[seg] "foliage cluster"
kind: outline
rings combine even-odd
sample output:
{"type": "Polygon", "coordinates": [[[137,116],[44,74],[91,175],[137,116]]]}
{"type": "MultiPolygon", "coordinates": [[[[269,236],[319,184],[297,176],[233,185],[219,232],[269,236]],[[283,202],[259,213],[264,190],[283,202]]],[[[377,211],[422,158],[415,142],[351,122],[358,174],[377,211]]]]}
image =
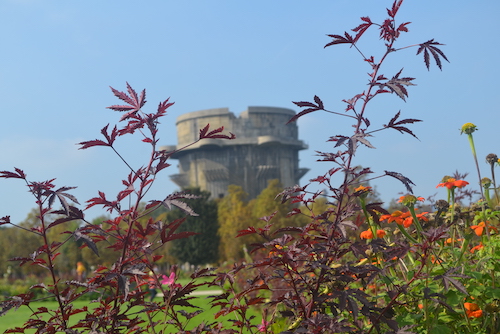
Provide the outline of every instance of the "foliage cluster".
{"type": "MultiPolygon", "coordinates": [[[[497,333],[500,329],[500,291],[498,287],[500,248],[498,197],[493,168],[499,159],[493,155],[486,158],[492,169],[492,179],[481,178],[473,141],[474,124],[468,123],[461,129],[468,137],[478,169],[482,200],[468,206],[458,205],[458,193],[468,186],[468,181],[447,175],[437,186],[447,190],[447,200],[435,201],[436,213],[423,212],[419,203],[425,199],[412,194],[412,180],[396,171],[385,171],[383,175],[373,176],[369,167],[361,168],[354,163],[361,146],[373,148],[370,138],[378,131],[391,129],[417,137],[408,126],[421,120],[402,117],[399,110],[383,125],[374,128],[367,115],[371,101],[382,94],[394,94],[405,101],[415,78],[402,75],[402,70],[389,77],[382,73],[383,66],[393,53],[415,47],[429,70],[432,59],[440,69],[446,57],[440,48],[441,44],[431,39],[424,43],[401,47],[396,46],[401,34],[408,32],[409,22],[398,23],[396,19],[403,0],[395,0],[387,12],[388,18],[379,24],[364,16],[352,33],[332,34],[326,47],[346,44],[359,53],[364,64],[369,68],[367,89],[344,101],[345,112],[329,111],[317,95],[311,101],[294,102],[301,110],[290,122],[310,113],[321,111],[353,120],[353,133],[336,134],[329,138],[336,152],[318,152],[319,159],[329,166],[326,172],[304,185],[281,190],[278,198],[289,207],[276,209],[266,200],[244,205],[241,189],[233,188],[219,208],[219,215],[225,219],[219,234],[223,241],[221,248],[230,247],[231,226],[236,228],[255,212],[262,216],[260,225],[244,228],[237,233],[239,238],[251,238],[252,245],[244,261],[235,263],[228,271],[204,268],[195,272],[187,284],[176,282],[177,268],[173,266],[168,277],[155,274],[155,266],[162,257],[158,252],[164,245],[196,236],[196,225],[183,229],[188,217],[198,215],[190,205],[204,193],[178,192],[142,205],[159,172],[169,166],[168,159],[173,152],[158,151],[158,121],[172,104],[167,100],[160,103],[156,112],[147,115],[142,109],[145,103],[145,90],[138,94],[127,83],[127,92],[111,91],[126,104],[110,106],[112,110],[124,112],[120,120],[125,126],[104,127],[101,132],[105,139],[81,142],[81,149],[104,145],[114,151],[130,169],[130,173],[123,181],[124,189],[112,198],[101,192],[87,202],[87,207],[100,206],[111,214],[110,218],[98,224],[86,221],[83,212],[72,204],[78,201],[69,192],[73,187],[55,187],[54,180],[31,182],[21,169],[0,172],[0,177],[22,179],[36,199],[38,224],[34,226],[16,226],[40,239],[37,249],[28,256],[15,258],[23,265],[30,264],[49,272],[50,282],[35,284],[30,290],[42,289],[55,298],[58,309],[37,308],[22,328],[11,329],[8,333],[21,332],[33,327],[39,333],[129,333],[178,331],[196,333],[421,333],[497,333]],[[58,276],[56,262],[61,250],[72,237],[98,256],[100,242],[117,254],[111,264],[97,267],[93,276],[81,281],[65,281],[58,276]],[[399,180],[409,193],[399,199],[405,209],[388,211],[370,198],[372,190],[365,182],[380,177],[399,180]],[[142,167],[132,168],[113,146],[117,138],[139,132],[144,143],[151,148],[150,160],[142,167]],[[220,288],[222,292],[211,297],[211,304],[218,310],[212,322],[205,322],[194,328],[188,328],[189,320],[201,312],[192,305],[192,291],[204,284],[220,288]],[[378,29],[385,50],[378,56],[364,55],[357,42],[371,29],[378,29]],[[92,309],[87,307],[75,308],[73,302],[94,291],[99,294],[92,309]],[[148,301],[145,288],[152,285],[160,289],[163,295],[162,301],[148,301]],[[184,215],[155,217],[153,213],[163,207],[182,211],[184,215]],[[72,230],[67,228],[56,237],[50,234],[55,227],[66,226],[77,220],[85,223],[72,230]],[[310,191],[312,183],[326,188],[329,192],[310,191]],[[233,318],[229,327],[218,320],[223,316],[233,318]],[[248,311],[261,310],[260,319],[248,311]],[[287,219],[301,217],[294,226],[287,219]],[[333,181],[338,174],[342,180],[338,186],[333,181]],[[82,320],[69,322],[77,314],[82,320]],[[56,199],[62,209],[54,209],[56,199]]],[[[33,292],[12,297],[0,304],[2,314],[33,301],[33,292]]],[[[232,139],[234,134],[224,134],[224,128],[212,130],[209,125],[200,130],[199,141],[205,138],[232,139]]],[[[7,216],[0,219],[0,224],[12,224],[7,216]]]]}
{"type": "MultiPolygon", "coordinates": [[[[150,331],[170,325],[184,331],[188,319],[196,315],[179,312],[173,308],[191,306],[189,294],[202,283],[190,282],[183,286],[175,283],[176,267],[172,268],[165,285],[161,284],[161,276],[154,274],[155,263],[163,257],[153,253],[170,241],[189,237],[197,233],[189,231],[178,231],[185,217],[170,221],[154,220],[150,214],[161,207],[182,209],[186,215],[197,215],[182,199],[197,199],[196,195],[185,193],[170,194],[163,199],[149,201],[146,206],[142,205],[149,190],[154,184],[158,173],[169,166],[168,159],[174,152],[166,152],[157,149],[159,120],[173,104],[167,100],[160,102],[155,112],[147,114],[141,111],[146,102],[146,94],[144,90],[139,94],[127,83],[127,93],[111,88],[114,95],[127,104],[109,106],[112,110],[125,112],[119,120],[124,126],[109,128],[109,123],[101,130],[104,140],[96,139],[80,143],[81,150],[97,146],[109,147],[129,167],[130,172],[123,180],[123,189],[113,198],[102,192],[87,201],[86,209],[99,205],[110,214],[110,218],[97,224],[87,221],[83,212],[73,204],[79,204],[77,199],[69,193],[74,187],[56,187],[54,179],[41,182],[30,181],[22,169],[16,168],[12,171],[1,171],[0,177],[18,179],[25,182],[36,201],[36,224],[27,227],[13,224],[8,216],[0,218],[0,225],[12,225],[36,237],[39,241],[33,244],[36,248],[29,255],[14,257],[13,261],[39,268],[47,273],[50,278],[48,283],[40,282],[32,286],[29,292],[14,296],[0,304],[0,316],[11,309],[26,305],[34,300],[34,291],[40,289],[56,300],[59,307],[55,310],[49,310],[43,307],[38,308],[22,328],[16,328],[7,332],[23,332],[31,327],[40,332],[52,333],[59,332],[74,333],[78,332],[113,333],[150,331]],[[99,264],[90,278],[77,280],[64,280],[57,271],[57,260],[62,250],[73,238],[99,257],[99,243],[105,244],[107,249],[113,251],[112,262],[107,265],[99,264]],[[149,161],[143,166],[133,169],[115,148],[114,143],[119,137],[139,133],[144,144],[150,147],[149,161]],[[73,302],[88,294],[98,292],[94,308],[84,307],[75,309],[73,302]],[[157,285],[164,297],[160,303],[146,301],[147,285],[157,285]],[[69,229],[76,220],[84,224],[74,229],[69,229]],[[69,321],[76,315],[81,318],[75,324],[69,321]],[[146,323],[139,313],[145,313],[150,321],[146,323]],[[162,315],[159,320],[151,321],[158,314],[162,315]],[[54,209],[56,201],[62,209],[54,209]],[[135,311],[136,306],[142,306],[139,312],[135,311]],[[53,232],[62,227],[64,231],[53,232]],[[49,316],[42,319],[40,315],[49,316]]],[[[200,130],[199,140],[207,138],[233,139],[233,134],[223,134],[223,128],[211,129],[208,125],[200,130]]],[[[206,275],[206,268],[194,276],[206,275]]]]}
{"type": "MultiPolygon", "coordinates": [[[[221,263],[227,261],[237,261],[244,258],[245,251],[256,239],[251,237],[235,239],[234,237],[239,230],[254,226],[263,227],[264,223],[259,218],[266,212],[273,212],[279,210],[280,223],[274,225],[282,227],[286,224],[299,225],[306,223],[303,217],[296,216],[291,218],[286,217],[293,205],[282,205],[273,199],[283,188],[277,179],[269,181],[268,187],[254,200],[247,201],[247,195],[240,186],[230,186],[229,195],[221,200],[209,199],[209,193],[196,188],[184,189],[187,192],[200,198],[184,200],[199,216],[187,216],[178,231],[190,231],[198,233],[190,238],[180,238],[155,251],[155,255],[164,256],[155,263],[163,271],[168,269],[171,264],[180,263],[188,263],[195,266],[221,263]],[[254,208],[257,203],[265,203],[258,209],[254,208]]],[[[9,259],[19,256],[26,257],[33,251],[24,245],[38,245],[40,240],[35,234],[28,233],[24,230],[40,225],[36,209],[29,213],[26,219],[18,224],[20,228],[12,228],[0,227],[0,275],[11,280],[25,278],[31,276],[44,276],[45,272],[41,267],[25,266],[15,266],[9,259]]],[[[54,262],[59,277],[70,279],[76,277],[76,265],[79,261],[85,266],[87,275],[100,265],[109,266],[116,260],[117,254],[104,243],[97,243],[96,247],[100,256],[96,257],[94,252],[88,247],[81,248],[82,241],[65,243],[59,250],[60,254],[54,262]]],[[[160,208],[138,220],[146,224],[149,218],[172,221],[184,217],[183,210],[160,208]]],[[[64,225],[57,225],[48,232],[50,240],[62,242],[67,238],[65,230],[75,230],[83,224],[76,220],[64,225]]],[[[108,220],[111,216],[103,215],[92,220],[91,225],[99,225],[108,220]]],[[[49,224],[58,219],[60,217],[52,217],[49,224]]]]}

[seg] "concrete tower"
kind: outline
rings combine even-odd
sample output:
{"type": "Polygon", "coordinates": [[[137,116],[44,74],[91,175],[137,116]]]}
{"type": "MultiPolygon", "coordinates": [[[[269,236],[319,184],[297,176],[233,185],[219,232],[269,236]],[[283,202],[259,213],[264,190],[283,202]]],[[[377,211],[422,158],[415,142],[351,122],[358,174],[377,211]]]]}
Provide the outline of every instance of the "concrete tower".
{"type": "Polygon", "coordinates": [[[237,138],[233,140],[219,139],[204,139],[192,146],[175,154],[171,157],[179,161],[179,173],[171,176],[172,181],[182,188],[189,187],[199,187],[210,192],[214,198],[226,196],[229,184],[240,185],[249,194],[250,198],[255,198],[267,185],[268,180],[279,179],[285,187],[296,185],[308,169],[299,167],[298,151],[308,148],[298,137],[298,128],[295,122],[286,125],[287,121],[296,114],[290,109],[271,107],[249,107],[237,117],[227,108],[210,109],[188,113],[178,117],[176,122],[178,142],[177,146],[168,146],[162,148],[170,151],[176,148],[181,148],[199,139],[199,130],[210,123],[210,131],[224,125],[224,133],[233,132],[237,138]]]}

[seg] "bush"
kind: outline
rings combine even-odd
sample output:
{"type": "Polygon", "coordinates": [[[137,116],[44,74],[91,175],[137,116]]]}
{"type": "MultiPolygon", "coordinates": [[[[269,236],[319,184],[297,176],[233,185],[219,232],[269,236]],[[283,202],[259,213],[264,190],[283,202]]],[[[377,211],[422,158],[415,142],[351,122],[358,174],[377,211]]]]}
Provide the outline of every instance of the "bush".
{"type": "MultiPolygon", "coordinates": [[[[33,285],[30,293],[13,296],[0,303],[1,313],[34,301],[34,292],[40,290],[57,300],[58,310],[38,309],[18,332],[30,329],[52,333],[126,333],[159,332],[173,328],[179,332],[204,333],[271,333],[494,333],[500,331],[500,290],[498,286],[500,247],[498,228],[500,213],[493,207],[499,202],[493,168],[499,158],[491,156],[487,160],[492,169],[492,180],[481,179],[473,142],[474,124],[468,123],[461,128],[470,143],[481,183],[481,200],[468,206],[459,204],[474,193],[466,190],[469,183],[457,176],[445,176],[437,186],[447,190],[447,199],[434,202],[436,213],[423,212],[421,204],[424,199],[412,193],[412,180],[396,171],[386,171],[383,175],[373,176],[369,167],[361,168],[354,164],[361,146],[373,148],[370,139],[376,132],[390,129],[417,137],[408,126],[421,120],[402,117],[401,110],[377,128],[368,118],[368,107],[373,99],[385,94],[394,94],[405,101],[415,78],[402,75],[403,69],[387,77],[381,72],[392,53],[415,47],[429,70],[432,60],[440,69],[446,57],[440,48],[441,44],[432,39],[423,43],[399,47],[397,41],[401,34],[408,32],[409,22],[396,23],[396,17],[403,1],[397,0],[387,10],[388,18],[379,24],[364,16],[352,33],[332,34],[326,47],[347,44],[360,55],[362,61],[369,69],[369,82],[362,92],[344,101],[346,110],[338,112],[327,109],[320,97],[294,103],[302,109],[290,122],[313,112],[327,112],[336,117],[347,117],[353,120],[353,133],[336,134],[328,138],[334,147],[334,152],[318,152],[319,158],[329,166],[324,174],[312,179],[309,184],[285,189],[278,196],[282,202],[291,204],[288,214],[277,210],[262,218],[263,226],[246,228],[238,232],[238,237],[252,235],[257,241],[242,263],[236,263],[226,271],[207,268],[196,270],[186,284],[179,284],[177,267],[173,266],[167,276],[154,272],[162,256],[156,253],[170,242],[193,236],[195,232],[181,229],[186,217],[198,215],[185,201],[197,199],[196,195],[180,192],[144,204],[148,190],[155,182],[158,173],[169,166],[167,161],[174,152],[157,150],[158,121],[172,104],[168,100],[161,102],[153,114],[144,113],[145,91],[138,93],[127,83],[127,92],[111,91],[126,104],[108,107],[124,113],[112,130],[107,124],[101,131],[104,138],[80,143],[82,150],[100,145],[109,148],[122,159],[131,171],[123,181],[124,188],[113,198],[101,192],[87,202],[87,208],[99,205],[111,215],[97,225],[86,221],[83,212],[72,204],[79,202],[70,193],[72,187],[56,187],[53,181],[31,182],[21,169],[0,172],[0,177],[22,179],[36,199],[39,224],[23,229],[44,241],[29,257],[16,258],[20,263],[38,266],[48,272],[50,281],[33,285]],[[54,242],[48,232],[56,226],[65,225],[76,220],[82,221],[84,225],[66,232],[98,255],[98,243],[104,243],[118,255],[112,265],[98,267],[92,276],[83,281],[64,281],[56,275],[55,264],[59,249],[71,239],[54,242]],[[404,209],[387,211],[380,202],[373,201],[372,190],[365,182],[381,177],[398,180],[409,193],[398,199],[404,209]],[[138,132],[150,151],[149,161],[136,170],[130,167],[113,145],[118,138],[138,132]],[[192,303],[191,293],[202,285],[217,286],[224,292],[211,297],[211,304],[218,310],[213,321],[208,321],[189,329],[189,320],[200,313],[192,303]],[[385,50],[376,57],[362,52],[357,44],[368,29],[378,29],[385,50]],[[97,292],[96,308],[74,308],[73,301],[97,292]],[[179,209],[185,214],[171,219],[155,218],[154,212],[162,207],[179,209]],[[162,301],[148,301],[147,288],[162,290],[162,301]],[[307,221],[297,226],[287,226],[281,221],[299,215],[307,221]],[[311,183],[328,189],[328,193],[308,190],[311,183]],[[217,320],[222,316],[232,317],[230,326],[217,320]],[[257,308],[263,313],[259,319],[249,311],[257,308]],[[48,320],[39,319],[38,314],[51,314],[48,320]],[[69,321],[77,313],[81,317],[74,323],[69,321]],[[340,184],[334,185],[335,176],[340,176],[340,184]],[[59,211],[52,207],[56,202],[62,207],[59,211]]],[[[207,126],[200,130],[199,139],[234,139],[235,135],[207,126]]],[[[9,217],[2,217],[0,225],[11,224],[9,217]]]]}

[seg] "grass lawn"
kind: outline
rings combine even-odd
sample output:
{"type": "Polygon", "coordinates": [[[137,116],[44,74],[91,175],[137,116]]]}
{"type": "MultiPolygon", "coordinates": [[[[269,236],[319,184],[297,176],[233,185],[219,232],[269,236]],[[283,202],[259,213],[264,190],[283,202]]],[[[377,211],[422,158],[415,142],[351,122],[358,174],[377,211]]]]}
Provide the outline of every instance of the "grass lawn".
{"type": "MultiPolygon", "coordinates": [[[[214,314],[219,311],[219,308],[215,308],[211,309],[206,296],[212,294],[216,294],[217,287],[213,289],[205,290],[197,292],[205,295],[196,296],[196,298],[192,300],[192,304],[199,307],[205,311],[190,320],[188,329],[192,329],[204,321],[207,322],[214,322],[214,314]]],[[[0,333],[4,333],[5,330],[17,327],[22,326],[32,313],[28,307],[23,306],[16,310],[11,310],[4,316],[0,318],[0,333]]],[[[49,310],[57,308],[57,303],[54,301],[47,301],[43,302],[34,302],[30,304],[33,310],[41,307],[47,307],[49,310]]],[[[89,301],[78,301],[74,303],[74,308],[80,308],[86,305],[92,307],[89,301]]],[[[193,312],[197,310],[193,308],[183,308],[187,312],[193,312]]],[[[224,322],[230,317],[221,317],[216,320],[224,322]]],[[[257,310],[250,313],[254,315],[259,319],[257,310]]],[[[26,333],[34,333],[35,329],[31,331],[27,331],[26,333]]],[[[260,322],[256,319],[254,323],[258,324],[260,322]]],[[[171,333],[167,330],[163,333],[171,333]]],[[[175,332],[174,327],[171,331],[175,332]]],[[[182,310],[179,306],[178,310],[182,310]]]]}

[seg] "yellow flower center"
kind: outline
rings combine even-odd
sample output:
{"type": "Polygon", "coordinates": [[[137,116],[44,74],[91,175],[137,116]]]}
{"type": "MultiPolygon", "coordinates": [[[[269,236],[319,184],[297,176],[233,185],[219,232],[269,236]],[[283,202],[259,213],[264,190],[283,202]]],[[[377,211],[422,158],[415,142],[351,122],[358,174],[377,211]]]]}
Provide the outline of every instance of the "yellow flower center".
{"type": "Polygon", "coordinates": [[[468,135],[473,133],[477,128],[475,124],[471,123],[466,123],[462,126],[461,131],[461,133],[469,134],[468,135]]]}

